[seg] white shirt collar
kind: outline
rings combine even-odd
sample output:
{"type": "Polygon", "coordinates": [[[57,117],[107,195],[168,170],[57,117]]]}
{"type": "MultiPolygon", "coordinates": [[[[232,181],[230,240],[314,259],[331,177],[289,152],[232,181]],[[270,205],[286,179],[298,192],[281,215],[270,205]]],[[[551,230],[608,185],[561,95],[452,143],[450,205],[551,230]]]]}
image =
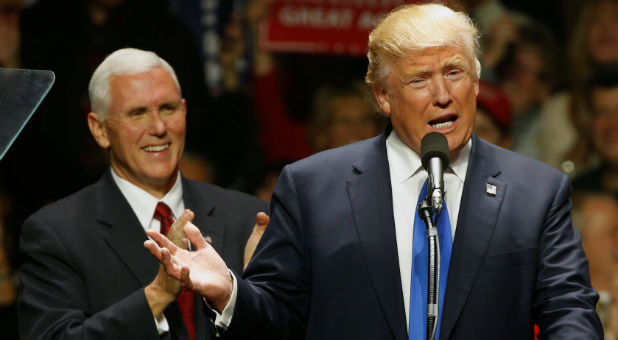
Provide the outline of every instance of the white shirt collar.
{"type": "MultiPolygon", "coordinates": [[[[389,156],[389,165],[391,166],[393,175],[398,183],[401,183],[422,171],[424,171],[421,160],[419,155],[405,144],[400,138],[394,130],[393,130],[386,140],[387,145],[390,151],[389,156]]],[[[451,160],[449,167],[455,175],[459,178],[461,182],[464,182],[466,174],[472,143],[472,137],[459,153],[455,160],[451,160]]]]}
{"type": "Polygon", "coordinates": [[[116,184],[128,202],[143,228],[147,230],[153,218],[156,206],[159,201],[163,202],[169,206],[171,210],[173,219],[176,220],[184,210],[184,203],[182,198],[183,194],[180,171],[178,173],[177,178],[173,186],[167,194],[160,200],[145,191],[132,183],[118,176],[113,169],[110,167],[113,180],[116,184]]]}

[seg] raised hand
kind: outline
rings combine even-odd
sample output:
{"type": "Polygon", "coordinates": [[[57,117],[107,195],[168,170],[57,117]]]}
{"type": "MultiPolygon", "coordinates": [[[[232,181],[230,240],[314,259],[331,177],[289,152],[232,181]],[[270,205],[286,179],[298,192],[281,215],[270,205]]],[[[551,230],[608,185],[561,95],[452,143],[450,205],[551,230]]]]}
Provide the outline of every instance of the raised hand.
{"type": "Polygon", "coordinates": [[[245,269],[251,259],[260,240],[269,222],[269,216],[263,212],[259,212],[256,216],[256,223],[253,228],[253,230],[248,240],[244,250],[243,266],[243,270],[245,269]]]}
{"type": "Polygon", "coordinates": [[[198,294],[203,295],[217,311],[221,312],[227,303],[231,295],[233,287],[233,280],[225,263],[212,246],[206,241],[197,227],[191,223],[187,223],[184,227],[184,232],[189,241],[193,244],[195,250],[191,252],[176,245],[166,237],[155,231],[146,232],[153,240],[146,241],[144,245],[163,266],[169,275],[181,281],[183,285],[198,294]]]}

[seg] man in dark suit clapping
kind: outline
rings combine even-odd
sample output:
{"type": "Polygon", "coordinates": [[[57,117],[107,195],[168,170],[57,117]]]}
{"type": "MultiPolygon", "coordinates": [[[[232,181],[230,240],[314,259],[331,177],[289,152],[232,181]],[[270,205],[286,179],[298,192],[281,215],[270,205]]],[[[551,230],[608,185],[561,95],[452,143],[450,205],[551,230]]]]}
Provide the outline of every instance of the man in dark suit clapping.
{"type": "Polygon", "coordinates": [[[200,231],[226,260],[230,269],[240,273],[243,267],[243,249],[251,233],[256,214],[267,209],[265,202],[245,194],[190,180],[180,174],[178,166],[184,148],[186,125],[186,106],[174,71],[169,64],[152,52],[128,48],[115,51],[101,63],[91,78],[89,92],[93,112],[88,115],[88,126],[97,143],[107,151],[111,166],[98,182],[41,209],[25,221],[21,236],[21,249],[24,255],[24,262],[20,274],[19,324],[21,337],[34,339],[171,338],[208,338],[215,334],[201,298],[182,288],[178,282],[166,274],[143,246],[148,229],[165,233],[180,246],[188,246],[183,240],[182,225],[191,220],[201,227],[200,231]]]}

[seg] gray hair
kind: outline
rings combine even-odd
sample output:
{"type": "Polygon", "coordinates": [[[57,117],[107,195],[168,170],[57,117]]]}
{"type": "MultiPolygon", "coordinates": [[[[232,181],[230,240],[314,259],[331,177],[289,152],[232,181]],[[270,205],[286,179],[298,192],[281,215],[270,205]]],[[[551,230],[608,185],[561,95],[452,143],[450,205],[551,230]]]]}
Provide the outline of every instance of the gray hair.
{"type": "Polygon", "coordinates": [[[123,75],[145,73],[156,67],[162,67],[169,72],[173,79],[180,94],[181,91],[180,86],[174,70],[166,61],[153,52],[141,50],[133,48],[125,48],[117,50],[108,56],[107,56],[94,72],[89,83],[88,89],[91,106],[91,110],[97,113],[103,122],[108,116],[111,102],[110,89],[110,77],[117,75],[123,75]]]}
{"type": "Polygon", "coordinates": [[[373,30],[369,36],[369,51],[367,55],[369,64],[365,80],[368,85],[380,85],[391,70],[397,59],[407,53],[432,47],[453,46],[463,50],[469,62],[470,73],[473,77],[480,78],[481,65],[477,57],[478,44],[478,31],[471,20],[465,13],[456,12],[445,6],[437,4],[411,4],[398,7],[389,13],[373,30]]]}

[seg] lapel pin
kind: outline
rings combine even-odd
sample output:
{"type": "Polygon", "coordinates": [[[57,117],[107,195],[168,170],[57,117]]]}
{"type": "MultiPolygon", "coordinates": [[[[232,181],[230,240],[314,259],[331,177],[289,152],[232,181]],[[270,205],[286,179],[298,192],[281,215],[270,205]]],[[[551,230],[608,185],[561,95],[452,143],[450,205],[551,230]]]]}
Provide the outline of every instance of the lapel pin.
{"type": "Polygon", "coordinates": [[[486,193],[488,196],[495,197],[497,192],[497,186],[492,184],[486,183],[486,193]]]}

